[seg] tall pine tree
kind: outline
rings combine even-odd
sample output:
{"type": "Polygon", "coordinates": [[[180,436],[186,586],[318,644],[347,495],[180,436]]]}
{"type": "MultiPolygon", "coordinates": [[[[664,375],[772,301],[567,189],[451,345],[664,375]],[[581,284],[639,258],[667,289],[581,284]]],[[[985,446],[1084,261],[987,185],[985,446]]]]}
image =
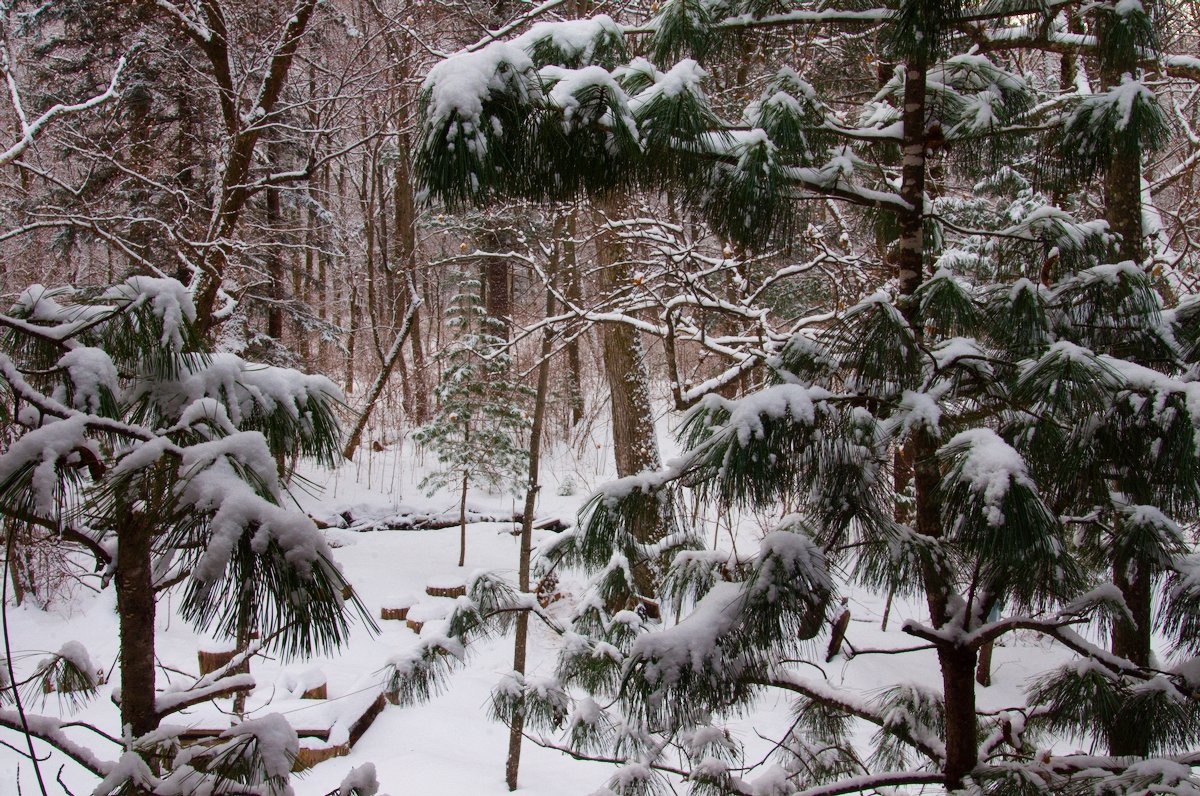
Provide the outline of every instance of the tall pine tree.
{"type": "MultiPolygon", "coordinates": [[[[1190,663],[1172,672],[1115,646],[1108,651],[1072,629],[1096,620],[1137,634],[1151,625],[1138,590],[1170,589],[1161,622],[1185,657],[1192,654],[1197,581],[1180,526],[1194,520],[1198,416],[1190,410],[1191,302],[1170,313],[1137,263],[1120,261],[1134,235],[1056,208],[1002,163],[1031,166],[1030,121],[1072,135],[1072,125],[1087,125],[1076,161],[1115,149],[1131,135],[1132,118],[1157,107],[1130,76],[1061,118],[1045,115],[1027,78],[968,48],[984,29],[1014,24],[1058,25],[1052,5],[904,0],[888,11],[839,4],[788,14],[758,3],[673,1],[658,11],[649,47],[656,59],[716,56],[727,31],[757,27],[874,25],[897,73],[852,121],[821,100],[812,82],[780,69],[738,124],[724,121],[703,91],[707,71],[686,58],[663,71],[642,58],[628,60],[622,31],[609,20],[538,26],[520,38],[451,58],[430,73],[423,95],[425,130],[417,169],[435,197],[452,206],[510,197],[549,200],[639,186],[676,191],[717,236],[749,248],[791,242],[798,193],[806,190],[891,216],[893,281],[832,318],[824,332],[796,336],[767,360],[776,383],[739,401],[710,396],[685,421],[684,455],[664,470],[627,478],[599,490],[585,507],[579,527],[543,555],[593,571],[593,593],[580,601],[554,688],[541,688],[546,715],[558,715],[574,687],[606,698],[574,703],[567,741],[579,754],[616,748],[622,767],[609,788],[628,794],[662,791],[665,770],[684,776],[698,793],[843,793],[905,784],[994,793],[1195,791],[1191,770],[1200,723],[1190,663]],[[891,686],[869,701],[804,674],[839,586],[837,570],[865,588],[921,599],[928,621],[908,620],[902,629],[933,649],[941,673],[940,690],[891,686]],[[1030,694],[1035,710],[978,711],[974,675],[980,649],[1016,630],[1042,634],[1081,656],[1067,671],[1047,674],[1030,694]],[[634,532],[642,518],[676,508],[685,489],[725,509],[795,509],[749,556],[706,551],[683,512],[673,511],[673,533],[649,545],[634,532]],[[767,689],[795,695],[797,722],[779,742],[782,767],[748,782],[722,718],[749,710],[767,689]],[[621,595],[635,593],[633,563],[670,559],[662,596],[681,620],[659,624],[622,609],[621,595]],[[1040,731],[1066,731],[1111,745],[1111,757],[1050,755],[1034,751],[1040,731]],[[931,164],[980,181],[971,202],[952,206],[931,201],[931,164]],[[1161,718],[1138,747],[1113,745],[1114,730],[1152,718],[1161,718]],[[869,757],[850,739],[853,721],[876,725],[869,757]],[[899,149],[899,168],[871,168],[871,149],[899,149]],[[959,224],[970,204],[979,223],[959,224]],[[1138,563],[1114,572],[1111,557],[1138,563]]],[[[1140,3],[1096,4],[1097,15],[1137,16],[1140,3]]],[[[429,666],[409,668],[411,693],[428,687],[429,666]]]]}

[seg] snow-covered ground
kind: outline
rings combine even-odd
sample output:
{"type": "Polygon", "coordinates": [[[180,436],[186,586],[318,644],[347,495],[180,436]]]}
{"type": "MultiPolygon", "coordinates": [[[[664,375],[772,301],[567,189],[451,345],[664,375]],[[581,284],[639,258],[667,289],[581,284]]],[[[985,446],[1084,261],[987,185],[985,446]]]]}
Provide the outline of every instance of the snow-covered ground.
{"type": "MultiPolygon", "coordinates": [[[[259,686],[248,702],[257,715],[283,710],[294,723],[303,722],[303,712],[351,706],[380,691],[387,660],[413,647],[419,637],[402,622],[378,620],[380,609],[409,596],[421,596],[427,583],[486,569],[515,578],[519,545],[509,522],[478,522],[468,527],[467,567],[457,569],[459,529],[363,532],[333,527],[325,532],[352,585],[381,626],[378,635],[359,624],[346,648],[331,657],[289,662],[257,657],[250,668],[259,686]],[[328,681],[329,705],[309,708],[291,696],[299,686],[322,675],[328,681]]],[[[490,690],[511,667],[511,638],[484,641],[473,648],[468,665],[453,676],[446,691],[423,706],[402,708],[389,704],[348,756],[322,762],[293,781],[298,794],[323,794],[335,788],[352,766],[374,762],[384,793],[488,796],[508,793],[503,779],[508,729],[486,718],[490,690]]],[[[404,515],[445,513],[455,508],[455,496],[424,497],[416,488],[425,466],[402,445],[377,453],[362,450],[357,461],[334,471],[302,470],[309,487],[295,493],[306,510],[319,519],[341,525],[347,511],[354,525],[404,515]]],[[[81,588],[43,611],[32,607],[8,608],[9,631],[18,673],[31,671],[40,657],[69,641],[80,641],[112,681],[117,651],[117,622],[112,589],[97,593],[81,588]]],[[[611,454],[606,441],[588,439],[554,448],[546,462],[537,517],[571,519],[590,487],[607,477],[611,454]],[[579,486],[573,495],[558,494],[568,477],[579,486]]],[[[867,696],[896,683],[911,683],[938,690],[941,681],[931,652],[901,655],[866,654],[849,663],[841,656],[822,668],[831,685],[848,686],[867,696]]],[[[613,770],[602,764],[577,761],[527,742],[521,763],[520,792],[538,796],[592,793],[603,785],[613,770]]],[[[995,651],[993,686],[980,689],[980,709],[998,709],[1021,703],[1020,690],[1030,673],[1067,656],[1038,642],[1017,636],[995,651]]],[[[847,639],[860,650],[915,646],[915,640],[899,631],[905,618],[924,619],[922,607],[897,601],[886,633],[880,630],[882,599],[853,589],[846,591],[853,617],[847,639]]],[[[197,672],[197,648],[211,645],[177,617],[169,596],[158,611],[160,686],[197,672]]],[[[772,747],[764,738],[777,737],[791,722],[788,699],[767,696],[753,714],[732,722],[730,728],[747,747],[746,764],[758,762],[772,747]]],[[[21,792],[37,792],[29,763],[0,748],[0,793],[17,793],[18,769],[21,792]]],[[[96,699],[73,715],[119,737],[117,710],[110,700],[111,680],[96,699]]],[[[532,626],[530,673],[550,674],[555,664],[555,636],[535,621],[532,626]]],[[[89,793],[95,779],[54,756],[42,764],[54,793],[57,769],[73,793],[89,793]]],[[[501,516],[517,507],[513,498],[475,494],[469,504],[482,513],[501,516]]],[[[115,745],[78,728],[71,733],[110,760],[118,756],[115,745]]],[[[171,718],[170,723],[207,723],[217,716],[208,705],[171,718]]],[[[747,517],[739,532],[746,550],[762,532],[762,522],[747,517]]],[[[570,612],[572,591],[581,581],[563,579],[567,596],[554,610],[570,612]]],[[[52,696],[41,709],[52,714],[59,709],[52,696]]],[[[1,739],[15,745],[23,739],[7,731],[1,739]]],[[[535,544],[552,534],[537,531],[535,544]]],[[[730,543],[722,525],[720,544],[730,543]]],[[[216,704],[227,711],[229,699],[216,704]]]]}

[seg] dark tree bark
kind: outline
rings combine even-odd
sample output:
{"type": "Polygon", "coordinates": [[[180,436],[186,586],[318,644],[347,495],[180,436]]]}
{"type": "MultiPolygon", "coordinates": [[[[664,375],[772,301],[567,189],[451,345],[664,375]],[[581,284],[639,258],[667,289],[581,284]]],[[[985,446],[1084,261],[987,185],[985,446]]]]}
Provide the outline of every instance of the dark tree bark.
{"type": "MultiPolygon", "coordinates": [[[[649,381],[640,334],[627,324],[609,323],[602,327],[603,358],[610,391],[615,460],[618,477],[623,477],[659,468],[661,464],[649,394],[649,381]]],[[[614,235],[602,232],[598,237],[597,245],[603,290],[613,290],[628,278],[625,268],[619,264],[621,257],[620,246],[614,235]]],[[[655,531],[644,528],[645,541],[652,539],[655,531]]]]}
{"type": "MultiPolygon", "coordinates": [[[[409,149],[406,135],[401,135],[402,154],[397,158],[394,174],[393,200],[394,216],[393,220],[395,253],[393,257],[393,268],[405,270],[412,288],[409,298],[410,302],[415,301],[418,294],[415,287],[418,279],[416,226],[417,214],[414,197],[412,192],[413,186],[407,155],[409,149]]],[[[421,323],[422,314],[418,308],[410,308],[413,313],[410,335],[410,351],[412,359],[412,368],[408,371],[409,413],[412,424],[419,426],[428,422],[430,409],[428,377],[425,360],[421,323]]]]}
{"type": "MultiPolygon", "coordinates": [[[[1141,196],[1141,147],[1134,152],[1116,151],[1104,174],[1105,215],[1111,230],[1119,236],[1117,255],[1121,261],[1130,260],[1140,266],[1144,257],[1141,196]]],[[[1153,584],[1148,569],[1127,553],[1119,549],[1113,560],[1113,582],[1120,590],[1132,615],[1133,622],[1114,622],[1110,642],[1111,652],[1140,666],[1149,666],[1151,653],[1153,584]]],[[[1107,741],[1110,755],[1145,755],[1149,753],[1149,740],[1143,727],[1134,723],[1120,722],[1109,729],[1107,741]]],[[[1106,90],[1118,87],[1124,75],[1137,76],[1140,64],[1135,61],[1122,63],[1114,59],[1101,70],[1101,85],[1106,90]]],[[[1117,533],[1122,533],[1118,524],[1117,533]]]]}
{"type": "Polygon", "coordinates": [[[458,567],[462,568],[465,564],[466,538],[466,507],[469,485],[469,474],[464,473],[461,486],[460,507],[460,551],[458,563],[458,567]]]}
{"type": "Polygon", "coordinates": [[[987,687],[991,685],[991,667],[994,648],[994,641],[989,640],[980,647],[978,654],[978,663],[976,669],[975,678],[977,683],[982,686],[987,687]]]}
{"type": "MultiPolygon", "coordinates": [[[[488,256],[483,258],[480,268],[485,310],[488,316],[498,322],[503,331],[497,333],[507,339],[511,336],[512,301],[510,282],[511,278],[511,265],[508,257],[498,256],[488,256]]],[[[481,234],[481,243],[488,252],[502,255],[512,248],[510,239],[502,230],[488,229],[481,234]]]]}
{"type": "MultiPolygon", "coordinates": [[[[245,653],[256,634],[255,589],[250,587],[249,579],[253,577],[253,567],[252,562],[257,554],[252,549],[250,536],[244,533],[238,542],[238,556],[246,568],[242,576],[248,580],[243,585],[239,599],[235,633],[235,650],[237,654],[245,653]]],[[[247,690],[238,690],[234,697],[231,713],[240,718],[244,718],[247,690]]],[[[248,673],[250,669],[249,658],[234,670],[239,673],[248,673]]]]}
{"type": "Polygon", "coordinates": [[[946,758],[944,770],[948,790],[954,790],[963,787],[965,777],[977,766],[979,754],[977,733],[975,675],[977,656],[975,649],[960,646],[938,648],[938,656],[943,678],[946,730],[946,758]]]}
{"type": "Polygon", "coordinates": [[[343,390],[348,395],[352,394],[354,389],[356,352],[356,344],[358,329],[358,294],[357,287],[351,287],[349,291],[349,300],[347,326],[347,344],[345,360],[345,369],[343,390]]]}
{"type": "MultiPolygon", "coordinates": [[[[901,197],[910,207],[897,218],[899,232],[897,258],[902,309],[919,340],[924,330],[913,297],[924,277],[924,249],[923,224],[927,155],[926,105],[928,62],[922,58],[912,58],[906,66],[904,87],[901,197]]],[[[946,723],[946,757],[943,768],[947,786],[951,790],[962,787],[965,777],[978,763],[974,677],[977,651],[959,644],[942,643],[937,650],[943,682],[946,723]]],[[[937,442],[927,431],[917,430],[909,443],[915,496],[913,516],[917,533],[936,538],[942,536],[937,495],[941,474],[936,460],[937,442]]],[[[952,586],[944,570],[934,563],[925,567],[923,578],[931,622],[936,629],[952,621],[949,608],[952,586]]]]}
{"type": "MultiPolygon", "coordinates": [[[[282,216],[278,186],[271,186],[265,189],[266,223],[271,239],[268,243],[272,246],[267,256],[268,262],[270,284],[268,293],[269,299],[267,314],[267,335],[279,344],[283,342],[284,320],[283,304],[287,294],[283,252],[273,245],[282,234],[282,216]]],[[[271,142],[266,146],[268,162],[274,164],[278,147],[271,142]]]]}
{"type": "MultiPolygon", "coordinates": [[[[1132,622],[1118,620],[1113,623],[1110,648],[1113,654],[1126,659],[1139,666],[1146,667],[1150,665],[1151,652],[1153,584],[1150,573],[1127,553],[1119,552],[1113,560],[1113,582],[1120,591],[1132,615],[1132,622]]],[[[1119,721],[1108,730],[1107,745],[1110,754],[1118,756],[1132,755],[1145,756],[1150,753],[1149,742],[1145,728],[1135,723],[1119,721]]]]}
{"type": "MultiPolygon", "coordinates": [[[[578,264],[575,236],[577,228],[577,214],[574,207],[566,215],[562,247],[561,262],[565,285],[565,295],[572,304],[578,306],[582,299],[582,290],[578,264]]],[[[582,365],[580,343],[577,336],[572,336],[566,345],[568,368],[568,403],[571,428],[577,426],[583,419],[584,402],[582,390],[582,365]]]]}
{"type": "Polygon", "coordinates": [[[123,727],[135,737],[148,733],[159,725],[155,706],[155,623],[156,603],[152,580],[152,557],[153,525],[142,513],[130,511],[124,527],[118,530],[118,549],[115,580],[120,630],[121,721],[123,727]]]}

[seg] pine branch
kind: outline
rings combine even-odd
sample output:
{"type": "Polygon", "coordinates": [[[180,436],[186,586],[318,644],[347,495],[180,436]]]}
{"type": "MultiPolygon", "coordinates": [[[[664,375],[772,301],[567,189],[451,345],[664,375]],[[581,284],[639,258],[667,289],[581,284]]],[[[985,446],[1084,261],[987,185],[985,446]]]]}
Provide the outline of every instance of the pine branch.
{"type": "MultiPolygon", "coordinates": [[[[888,728],[887,718],[882,714],[874,711],[851,695],[828,687],[805,681],[791,673],[783,672],[775,675],[754,677],[750,682],[760,685],[777,688],[800,694],[813,701],[864,720],[881,728],[888,728]]],[[[945,747],[935,739],[924,739],[896,736],[896,739],[913,747],[935,763],[940,764],[945,760],[945,747]]]]}
{"type": "Polygon", "coordinates": [[[103,778],[111,771],[116,763],[99,759],[89,747],[77,743],[70,739],[62,730],[66,723],[49,717],[37,716],[27,716],[28,728],[22,721],[20,716],[16,711],[0,710],[0,726],[22,734],[26,733],[46,743],[73,760],[81,766],[98,777],[103,778]]]}

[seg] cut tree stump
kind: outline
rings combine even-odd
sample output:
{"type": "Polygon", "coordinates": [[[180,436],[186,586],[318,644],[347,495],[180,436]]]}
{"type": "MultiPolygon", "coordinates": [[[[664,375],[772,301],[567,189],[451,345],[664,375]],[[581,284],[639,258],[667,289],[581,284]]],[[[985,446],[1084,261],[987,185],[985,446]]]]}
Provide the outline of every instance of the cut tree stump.
{"type": "MultiPolygon", "coordinates": [[[[200,649],[197,653],[199,672],[202,677],[228,664],[238,652],[234,650],[206,650],[200,649]]],[[[249,672],[249,664],[247,660],[243,665],[238,667],[239,672],[249,672]]]]}
{"type": "Polygon", "coordinates": [[[313,748],[301,745],[298,750],[297,755],[293,762],[292,772],[301,772],[329,759],[348,755],[350,751],[349,743],[330,746],[313,748]]]}
{"type": "Polygon", "coordinates": [[[414,598],[408,594],[394,595],[384,600],[380,612],[380,616],[382,620],[386,620],[403,621],[407,619],[409,610],[416,602],[414,598]]]}
{"type": "Polygon", "coordinates": [[[332,758],[348,755],[352,747],[356,744],[382,711],[386,704],[385,696],[381,693],[350,726],[346,743],[320,747],[305,747],[302,743],[292,767],[293,772],[299,772],[332,758]]]}
{"type": "Polygon", "coordinates": [[[436,599],[435,601],[421,602],[409,608],[406,620],[407,626],[419,634],[427,621],[446,619],[453,607],[453,601],[446,599],[436,599]]]}
{"type": "Polygon", "coordinates": [[[426,583],[426,594],[433,597],[456,598],[466,595],[466,586],[461,577],[450,576],[431,579],[426,583]]]}

